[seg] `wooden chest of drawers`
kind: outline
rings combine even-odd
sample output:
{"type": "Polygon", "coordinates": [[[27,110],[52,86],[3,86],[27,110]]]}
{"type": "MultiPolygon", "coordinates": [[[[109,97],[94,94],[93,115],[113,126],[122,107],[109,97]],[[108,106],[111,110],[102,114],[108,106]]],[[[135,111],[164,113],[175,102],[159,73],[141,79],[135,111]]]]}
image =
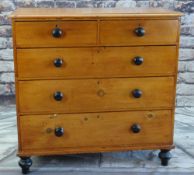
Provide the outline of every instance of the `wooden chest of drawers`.
{"type": "Polygon", "coordinates": [[[22,168],[23,173],[27,173],[32,163],[29,156],[36,155],[52,155],[93,152],[117,151],[149,149],[161,149],[159,156],[163,165],[167,165],[170,158],[169,150],[173,147],[173,134],[177,65],[179,41],[179,21],[180,13],[158,9],[40,9],[18,9],[12,15],[15,68],[17,107],[17,115],[19,142],[18,154],[21,158],[19,164],[22,168]]]}

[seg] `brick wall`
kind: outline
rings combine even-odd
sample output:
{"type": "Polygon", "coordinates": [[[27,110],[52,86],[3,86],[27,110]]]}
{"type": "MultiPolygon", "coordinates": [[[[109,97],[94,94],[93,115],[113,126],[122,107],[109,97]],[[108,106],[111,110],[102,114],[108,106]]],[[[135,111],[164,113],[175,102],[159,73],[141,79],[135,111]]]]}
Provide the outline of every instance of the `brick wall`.
{"type": "Polygon", "coordinates": [[[8,98],[15,94],[14,83],[14,72],[12,46],[11,28],[10,21],[7,16],[14,10],[19,7],[45,7],[49,8],[62,7],[76,8],[87,7],[100,7],[104,8],[117,7],[158,7],[167,8],[180,11],[186,13],[182,18],[180,47],[179,66],[179,70],[177,90],[177,106],[194,106],[194,2],[191,0],[0,0],[0,93],[1,99],[6,99],[5,96],[8,98]]]}

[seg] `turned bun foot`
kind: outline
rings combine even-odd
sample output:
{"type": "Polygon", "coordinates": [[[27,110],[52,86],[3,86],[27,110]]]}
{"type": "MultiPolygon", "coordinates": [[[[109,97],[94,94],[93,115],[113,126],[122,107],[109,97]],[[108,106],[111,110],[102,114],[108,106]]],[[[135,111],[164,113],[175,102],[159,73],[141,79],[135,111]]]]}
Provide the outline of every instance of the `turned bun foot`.
{"type": "Polygon", "coordinates": [[[29,171],[32,164],[32,161],[30,157],[20,157],[20,161],[18,163],[21,168],[22,168],[22,172],[23,174],[27,174],[29,171]]]}
{"type": "Polygon", "coordinates": [[[161,150],[161,151],[158,156],[159,156],[159,157],[161,160],[161,165],[164,166],[168,166],[168,164],[169,160],[173,157],[172,156],[170,152],[170,150],[161,150]]]}

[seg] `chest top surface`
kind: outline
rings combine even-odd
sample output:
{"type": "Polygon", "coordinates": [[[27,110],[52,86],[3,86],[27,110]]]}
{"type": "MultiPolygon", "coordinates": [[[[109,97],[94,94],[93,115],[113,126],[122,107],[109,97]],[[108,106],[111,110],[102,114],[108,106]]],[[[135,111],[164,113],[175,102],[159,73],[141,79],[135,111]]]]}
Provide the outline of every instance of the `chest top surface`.
{"type": "Polygon", "coordinates": [[[134,9],[126,8],[73,8],[75,9],[67,8],[50,8],[52,9],[46,8],[20,8],[13,12],[10,16],[10,17],[17,20],[44,19],[48,19],[79,18],[122,18],[126,17],[129,18],[142,18],[140,17],[147,18],[169,18],[178,17],[182,15],[182,13],[165,9],[157,8],[132,8],[134,9]]]}

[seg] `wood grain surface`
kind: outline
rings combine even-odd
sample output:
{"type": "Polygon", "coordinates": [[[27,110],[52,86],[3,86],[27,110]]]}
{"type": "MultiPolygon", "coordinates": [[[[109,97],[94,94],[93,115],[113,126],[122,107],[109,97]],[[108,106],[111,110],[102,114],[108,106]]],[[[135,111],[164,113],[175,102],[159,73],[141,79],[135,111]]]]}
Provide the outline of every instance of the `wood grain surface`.
{"type": "Polygon", "coordinates": [[[127,18],[176,18],[183,15],[182,13],[160,8],[76,8],[78,9],[72,8],[40,8],[21,8],[19,9],[18,9],[10,15],[10,17],[18,21],[26,20],[30,21],[31,20],[52,20],[61,19],[65,20],[70,19],[76,19],[83,20],[81,19],[101,18],[122,18],[120,19],[127,18]]]}
{"type": "MultiPolygon", "coordinates": [[[[92,147],[96,147],[94,148],[100,147],[129,146],[138,145],[143,147],[143,145],[157,145],[172,144],[172,140],[171,136],[172,128],[170,127],[172,118],[171,115],[171,111],[165,110],[160,111],[122,112],[107,113],[75,114],[49,115],[37,115],[21,116],[21,129],[22,147],[22,151],[32,150],[40,150],[43,152],[47,152],[52,151],[63,148],[65,152],[71,152],[71,148],[92,147]],[[133,133],[130,127],[134,124],[139,124],[141,127],[141,131],[138,133],[133,133]],[[60,137],[55,136],[55,128],[60,127],[64,128],[64,134],[60,137]]],[[[87,152],[87,148],[85,151],[87,152]]]]}
{"type": "Polygon", "coordinates": [[[120,111],[132,109],[137,110],[156,108],[172,108],[174,80],[172,77],[163,77],[153,78],[123,78],[101,79],[75,80],[52,80],[30,81],[20,81],[18,85],[19,87],[19,105],[20,113],[45,113],[43,112],[52,113],[72,113],[87,112],[110,111],[120,111]],[[137,98],[133,97],[132,92],[135,89],[140,89],[143,94],[141,98],[137,98]],[[60,101],[56,101],[53,96],[56,91],[63,93],[63,99],[60,101]]]}
{"type": "Polygon", "coordinates": [[[97,38],[96,39],[97,33],[97,22],[95,21],[68,21],[64,22],[60,21],[48,22],[44,21],[46,22],[20,22],[16,23],[15,27],[16,33],[16,46],[19,47],[58,47],[76,45],[92,45],[96,44],[97,38]],[[58,38],[56,38],[52,36],[52,32],[56,27],[61,29],[62,31],[62,36],[58,38]]]}
{"type": "Polygon", "coordinates": [[[138,20],[124,20],[116,21],[112,20],[108,21],[101,21],[100,24],[100,43],[103,45],[155,45],[174,44],[176,43],[178,38],[177,33],[179,23],[178,20],[140,20],[136,19],[138,20]],[[138,27],[143,27],[145,31],[145,35],[141,37],[136,36],[134,32],[134,30],[138,27]]]}
{"type": "Polygon", "coordinates": [[[175,64],[176,56],[176,46],[150,46],[148,47],[115,47],[73,48],[63,48],[41,49],[17,49],[18,73],[18,77],[20,80],[25,79],[41,79],[64,78],[80,78],[115,77],[126,77],[149,76],[175,75],[175,71],[176,63],[175,64]],[[54,67],[54,60],[58,58],[63,59],[63,65],[59,68],[54,67]],[[137,56],[143,57],[143,63],[140,65],[135,65],[133,60],[137,56]],[[33,69],[36,68],[36,71],[33,69]]]}

